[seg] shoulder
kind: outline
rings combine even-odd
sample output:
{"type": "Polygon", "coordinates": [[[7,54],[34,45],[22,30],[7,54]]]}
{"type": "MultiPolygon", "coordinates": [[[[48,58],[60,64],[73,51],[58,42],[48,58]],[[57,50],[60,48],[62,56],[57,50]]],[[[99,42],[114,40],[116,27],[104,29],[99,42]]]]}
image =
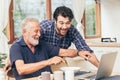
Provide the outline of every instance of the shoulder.
{"type": "Polygon", "coordinates": [[[54,31],[55,26],[54,25],[54,21],[52,20],[44,20],[40,23],[41,29],[42,34],[43,33],[47,31],[48,32],[54,31]]]}
{"type": "Polygon", "coordinates": [[[20,52],[21,48],[22,49],[20,44],[18,43],[20,42],[14,41],[15,42],[11,45],[10,50],[10,54],[14,55],[14,53],[16,53],[20,52]]]}
{"type": "Polygon", "coordinates": [[[11,46],[12,47],[16,46],[20,46],[20,40],[18,39],[16,40],[15,40],[11,46]]]}
{"type": "Polygon", "coordinates": [[[48,23],[54,21],[52,20],[43,20],[39,23],[43,24],[41,23],[48,23]]]}
{"type": "Polygon", "coordinates": [[[70,30],[77,30],[74,25],[71,25],[70,30]]]}
{"type": "Polygon", "coordinates": [[[69,34],[73,34],[78,33],[78,31],[72,24],[69,30],[68,29],[69,34]]]}
{"type": "Polygon", "coordinates": [[[22,46],[26,46],[26,45],[22,37],[23,36],[20,37],[14,41],[12,45],[11,44],[11,48],[18,48],[19,47],[20,48],[22,46]]]}
{"type": "Polygon", "coordinates": [[[51,25],[55,22],[52,20],[44,20],[40,22],[40,25],[41,27],[51,25]]]}

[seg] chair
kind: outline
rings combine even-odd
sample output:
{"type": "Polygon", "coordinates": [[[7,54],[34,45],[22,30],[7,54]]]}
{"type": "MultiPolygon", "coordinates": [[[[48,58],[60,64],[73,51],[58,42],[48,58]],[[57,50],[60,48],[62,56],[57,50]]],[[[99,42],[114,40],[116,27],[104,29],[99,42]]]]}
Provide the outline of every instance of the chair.
{"type": "Polygon", "coordinates": [[[12,70],[13,69],[11,69],[7,71],[6,74],[6,80],[15,80],[12,70]]]}

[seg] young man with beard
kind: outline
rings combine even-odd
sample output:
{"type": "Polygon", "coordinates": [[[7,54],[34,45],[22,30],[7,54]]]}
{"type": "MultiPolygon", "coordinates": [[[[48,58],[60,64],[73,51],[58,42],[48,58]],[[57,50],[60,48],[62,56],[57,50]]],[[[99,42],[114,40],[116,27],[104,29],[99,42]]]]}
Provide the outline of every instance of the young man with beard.
{"type": "Polygon", "coordinates": [[[41,37],[40,41],[42,40],[47,42],[48,44],[58,46],[61,48],[67,49],[68,48],[69,48],[72,42],[74,43],[77,49],[78,51],[79,49],[78,55],[82,57],[86,60],[90,61],[91,63],[97,67],[98,67],[99,63],[99,62],[96,57],[94,53],[93,52],[85,42],[85,41],[82,37],[78,31],[71,23],[71,22],[73,18],[73,14],[70,8],[63,6],[59,6],[61,7],[56,8],[55,12],[53,14],[53,19],[55,20],[45,20],[40,23],[41,27],[41,37]]]}
{"type": "Polygon", "coordinates": [[[40,35],[41,28],[39,24],[39,21],[33,18],[27,18],[23,20],[22,25],[22,36],[15,41],[12,45],[10,49],[10,59],[13,73],[16,80],[19,80],[27,78],[39,76],[43,71],[50,71],[51,73],[50,65],[57,64],[62,63],[60,62],[65,62],[60,56],[65,56],[72,57],[77,56],[77,50],[71,49],[63,49],[58,46],[49,45],[42,41],[39,42],[39,37],[40,39],[41,33],[40,35]]]}

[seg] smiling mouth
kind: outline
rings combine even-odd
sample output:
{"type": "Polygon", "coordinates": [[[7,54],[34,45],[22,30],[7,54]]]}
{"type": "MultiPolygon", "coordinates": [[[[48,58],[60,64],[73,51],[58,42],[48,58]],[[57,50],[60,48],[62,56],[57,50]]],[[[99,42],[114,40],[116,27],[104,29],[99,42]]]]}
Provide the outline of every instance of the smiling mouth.
{"type": "Polygon", "coordinates": [[[60,30],[63,32],[66,33],[67,31],[67,29],[60,30]]]}
{"type": "Polygon", "coordinates": [[[34,37],[35,40],[39,40],[39,37],[34,37]]]}

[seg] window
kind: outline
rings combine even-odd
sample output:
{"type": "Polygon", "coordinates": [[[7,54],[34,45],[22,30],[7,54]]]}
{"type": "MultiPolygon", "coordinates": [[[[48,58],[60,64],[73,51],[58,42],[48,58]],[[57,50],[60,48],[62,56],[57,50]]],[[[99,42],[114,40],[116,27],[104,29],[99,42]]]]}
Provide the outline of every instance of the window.
{"type": "MultiPolygon", "coordinates": [[[[9,11],[9,15],[10,19],[9,19],[10,24],[8,25],[10,25],[8,29],[9,35],[8,34],[10,41],[11,44],[13,40],[21,35],[21,30],[20,26],[21,20],[27,16],[31,16],[42,20],[45,19],[52,19],[52,16],[53,12],[57,6],[64,5],[70,7],[72,10],[72,5],[70,4],[72,4],[70,0],[59,0],[61,1],[55,0],[33,0],[35,1],[31,0],[11,0],[11,3],[9,11]]],[[[97,3],[96,4],[94,0],[86,0],[86,6],[84,16],[82,22],[85,27],[85,38],[89,38],[100,37],[100,19],[99,21],[100,17],[100,4],[97,3]]],[[[76,24],[76,22],[74,18],[72,22],[75,26],[76,24]]]]}
{"type": "Polygon", "coordinates": [[[46,4],[45,0],[33,0],[35,1],[31,0],[14,0],[14,7],[13,14],[14,18],[13,16],[14,22],[14,30],[15,28],[14,32],[15,30],[14,36],[15,34],[15,38],[19,37],[21,34],[21,29],[20,24],[22,20],[26,17],[33,17],[38,19],[39,21],[45,19],[45,2],[46,4]]]}
{"type": "Polygon", "coordinates": [[[100,4],[95,2],[95,0],[86,0],[85,11],[84,15],[84,19],[85,33],[85,38],[96,38],[101,36],[100,31],[101,31],[100,26],[100,4]]]}
{"type": "Polygon", "coordinates": [[[33,0],[35,1],[31,0],[11,0],[11,2],[9,10],[9,27],[7,28],[7,32],[8,34],[7,35],[10,41],[8,42],[11,43],[15,40],[15,39],[21,35],[21,26],[20,24],[22,20],[26,17],[34,17],[38,19],[38,20],[41,19],[43,19],[41,20],[45,19],[46,14],[45,12],[46,8],[45,10],[46,6],[45,8],[46,1],[44,0],[33,0]]]}

